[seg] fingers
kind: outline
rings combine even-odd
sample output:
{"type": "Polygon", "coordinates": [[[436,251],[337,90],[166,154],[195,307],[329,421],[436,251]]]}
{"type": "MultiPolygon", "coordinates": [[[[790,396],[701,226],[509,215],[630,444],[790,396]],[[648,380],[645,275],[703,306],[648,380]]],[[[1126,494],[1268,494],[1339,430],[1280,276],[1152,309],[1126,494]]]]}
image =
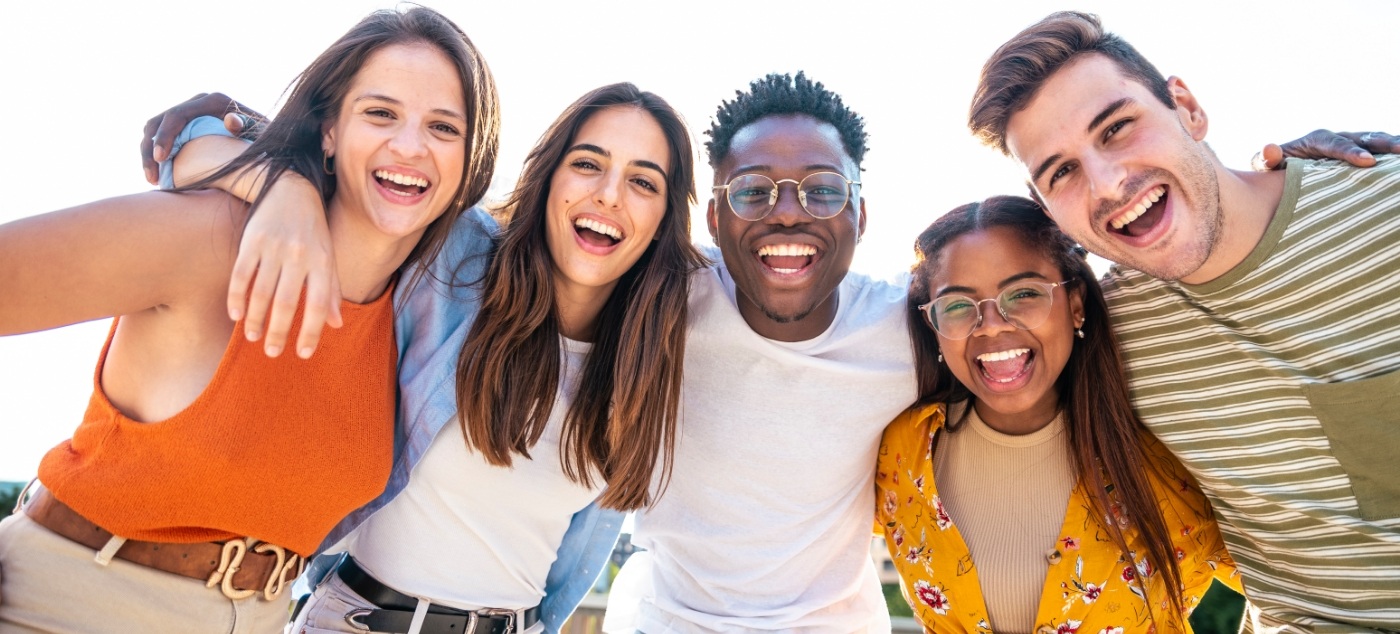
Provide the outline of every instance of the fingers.
{"type": "Polygon", "coordinates": [[[223,116],[223,122],[226,129],[235,136],[239,136],[247,126],[247,117],[241,114],[235,112],[231,112],[223,116]]]}
{"type": "Polygon", "coordinates": [[[300,298],[303,280],[306,274],[304,270],[289,267],[281,269],[273,296],[264,342],[264,350],[268,357],[278,357],[285,348],[300,298]]]}
{"type": "Polygon", "coordinates": [[[152,118],[145,125],[140,146],[140,151],[145,177],[149,184],[157,186],[159,178],[159,160],[154,157],[154,145],[153,136],[158,127],[163,114],[152,118]]]}
{"type": "Polygon", "coordinates": [[[306,303],[301,326],[296,345],[296,354],[303,359],[310,358],[318,345],[323,326],[327,324],[330,313],[335,312],[338,322],[338,307],[340,296],[338,292],[331,294],[331,281],[323,275],[311,275],[307,281],[306,303]]]}
{"type": "Polygon", "coordinates": [[[1353,140],[1360,147],[1372,153],[1387,154],[1400,152],[1400,136],[1393,135],[1382,132],[1371,132],[1355,133],[1343,132],[1337,134],[1353,140]]]}
{"type": "Polygon", "coordinates": [[[1268,144],[1263,148],[1261,152],[1255,154],[1251,162],[1251,167],[1256,171],[1270,171],[1282,167],[1284,155],[1282,149],[1276,144],[1268,144]]]}

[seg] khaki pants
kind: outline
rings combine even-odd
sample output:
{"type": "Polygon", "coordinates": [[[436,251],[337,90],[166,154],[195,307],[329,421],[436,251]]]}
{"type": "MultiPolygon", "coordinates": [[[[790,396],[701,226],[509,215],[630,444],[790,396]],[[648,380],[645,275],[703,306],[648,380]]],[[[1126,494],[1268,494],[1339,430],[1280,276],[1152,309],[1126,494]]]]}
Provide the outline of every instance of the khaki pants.
{"type": "Polygon", "coordinates": [[[0,634],[41,632],[70,633],[208,633],[212,634],[281,633],[289,615],[288,592],[271,602],[257,596],[235,601],[198,581],[114,558],[106,567],[94,562],[95,551],[50,532],[20,512],[0,521],[0,634]]]}

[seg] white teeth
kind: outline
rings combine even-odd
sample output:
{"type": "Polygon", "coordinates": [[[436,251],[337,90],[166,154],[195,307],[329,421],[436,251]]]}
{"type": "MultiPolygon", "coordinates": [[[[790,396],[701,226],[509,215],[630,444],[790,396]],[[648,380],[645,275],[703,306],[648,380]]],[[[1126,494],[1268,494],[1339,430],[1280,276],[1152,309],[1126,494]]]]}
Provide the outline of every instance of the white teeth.
{"type": "Polygon", "coordinates": [[[616,240],[622,240],[622,234],[617,228],[594,219],[581,217],[574,220],[575,227],[584,228],[610,237],[616,240]]]}
{"type": "Polygon", "coordinates": [[[373,173],[375,177],[402,185],[416,186],[426,188],[429,183],[425,178],[410,176],[384,170],[377,170],[373,173]]]}
{"type": "MultiPolygon", "coordinates": [[[[815,255],[817,251],[816,248],[810,245],[794,244],[780,244],[776,245],[768,245],[759,248],[758,253],[759,257],[778,256],[808,256],[815,255]]],[[[786,269],[774,269],[780,272],[789,271],[786,269]]],[[[793,269],[791,271],[795,271],[798,269],[793,269]]]]}
{"type": "Polygon", "coordinates": [[[1114,229],[1121,229],[1141,216],[1166,193],[1164,186],[1159,186],[1150,192],[1140,203],[1127,213],[1111,221],[1111,224],[1114,229]]]}
{"type": "Polygon", "coordinates": [[[1014,349],[996,352],[985,353],[976,357],[980,361],[984,362],[993,361],[1002,361],[1009,360],[1022,355],[1027,354],[1030,350],[1027,348],[1014,349]]]}

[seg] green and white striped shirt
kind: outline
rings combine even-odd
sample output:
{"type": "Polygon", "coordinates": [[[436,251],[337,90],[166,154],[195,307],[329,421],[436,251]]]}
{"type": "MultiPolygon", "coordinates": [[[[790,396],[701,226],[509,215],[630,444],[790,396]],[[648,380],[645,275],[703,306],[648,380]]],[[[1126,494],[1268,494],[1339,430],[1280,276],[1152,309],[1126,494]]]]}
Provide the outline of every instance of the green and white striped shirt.
{"type": "Polygon", "coordinates": [[[1261,242],[1242,263],[1221,278],[1199,286],[1163,281],[1117,266],[1103,280],[1114,324],[1125,352],[1134,403],[1145,422],[1196,476],[1214,504],[1231,554],[1240,566],[1248,596],[1257,611],[1256,631],[1307,632],[1358,632],[1370,629],[1400,629],[1400,367],[1400,157],[1386,157],[1370,170],[1341,167],[1335,162],[1288,162],[1284,196],[1261,242]]]}

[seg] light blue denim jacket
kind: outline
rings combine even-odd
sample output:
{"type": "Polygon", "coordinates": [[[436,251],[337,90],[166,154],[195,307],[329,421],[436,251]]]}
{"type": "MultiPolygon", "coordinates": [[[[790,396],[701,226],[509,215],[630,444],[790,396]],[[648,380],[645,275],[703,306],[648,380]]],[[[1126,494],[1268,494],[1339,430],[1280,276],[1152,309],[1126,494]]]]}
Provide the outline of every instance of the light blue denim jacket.
{"type": "MultiPolygon", "coordinates": [[[[456,220],[443,248],[416,285],[413,271],[406,271],[396,288],[395,305],[397,310],[395,326],[399,358],[399,395],[395,428],[394,461],[387,487],[377,498],[348,515],[329,534],[319,549],[328,549],[404,490],[412,471],[442,427],[456,418],[455,379],[457,356],[480,307],[479,289],[473,283],[483,276],[497,224],[492,217],[479,207],[472,207],[456,220]]],[[[621,528],[623,514],[593,504],[574,515],[548,574],[540,614],[547,632],[557,633],[605,567],[621,528]]],[[[173,144],[171,158],[186,141],[210,134],[228,134],[220,120],[203,116],[190,123],[173,144]]],[[[336,553],[315,557],[303,578],[318,581],[325,577],[339,558],[336,553]]],[[[169,160],[161,164],[161,187],[173,186],[169,160]]]]}

